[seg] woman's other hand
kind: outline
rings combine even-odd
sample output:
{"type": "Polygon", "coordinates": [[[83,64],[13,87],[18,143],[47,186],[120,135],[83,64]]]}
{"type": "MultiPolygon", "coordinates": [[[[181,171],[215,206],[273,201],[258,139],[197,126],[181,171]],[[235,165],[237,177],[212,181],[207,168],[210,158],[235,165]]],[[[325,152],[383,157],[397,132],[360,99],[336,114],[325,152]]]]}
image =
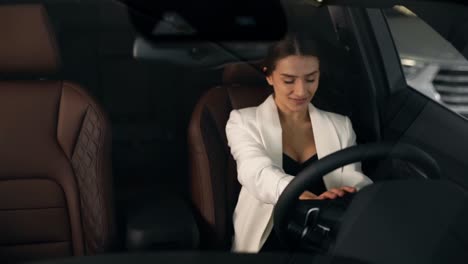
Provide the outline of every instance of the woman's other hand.
{"type": "Polygon", "coordinates": [[[345,186],[338,188],[334,188],[327,191],[318,196],[318,199],[335,199],[339,197],[343,197],[346,193],[354,193],[356,192],[356,188],[347,186],[345,186]]]}
{"type": "Polygon", "coordinates": [[[339,197],[343,197],[346,193],[354,193],[356,192],[356,188],[347,186],[345,186],[338,188],[334,188],[327,191],[318,196],[308,191],[303,192],[299,198],[299,200],[316,200],[331,199],[335,199],[339,197]]]}

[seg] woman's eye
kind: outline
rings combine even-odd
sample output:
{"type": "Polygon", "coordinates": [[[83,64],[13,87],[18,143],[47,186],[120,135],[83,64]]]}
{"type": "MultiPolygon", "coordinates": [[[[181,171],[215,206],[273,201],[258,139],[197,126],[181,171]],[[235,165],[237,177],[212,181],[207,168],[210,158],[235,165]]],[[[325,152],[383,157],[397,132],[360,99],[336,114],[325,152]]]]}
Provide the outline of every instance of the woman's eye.
{"type": "Polygon", "coordinates": [[[315,82],[315,79],[311,80],[305,80],[309,83],[311,83],[315,82]]]}
{"type": "Polygon", "coordinates": [[[293,84],[294,82],[294,80],[284,80],[284,83],[287,84],[293,84]]]}

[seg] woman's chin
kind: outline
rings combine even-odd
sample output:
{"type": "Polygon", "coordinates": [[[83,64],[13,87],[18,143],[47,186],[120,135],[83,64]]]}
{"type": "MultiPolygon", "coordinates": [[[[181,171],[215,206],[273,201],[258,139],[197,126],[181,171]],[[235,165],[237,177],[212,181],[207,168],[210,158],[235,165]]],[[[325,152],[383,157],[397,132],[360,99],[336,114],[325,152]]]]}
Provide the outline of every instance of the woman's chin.
{"type": "Polygon", "coordinates": [[[309,100],[300,101],[288,99],[284,100],[281,100],[279,104],[277,101],[277,105],[281,105],[283,109],[292,112],[301,112],[308,111],[309,100]]]}
{"type": "Polygon", "coordinates": [[[304,109],[302,108],[307,107],[310,101],[311,100],[307,98],[301,99],[288,98],[288,103],[291,107],[296,108],[304,109]]]}

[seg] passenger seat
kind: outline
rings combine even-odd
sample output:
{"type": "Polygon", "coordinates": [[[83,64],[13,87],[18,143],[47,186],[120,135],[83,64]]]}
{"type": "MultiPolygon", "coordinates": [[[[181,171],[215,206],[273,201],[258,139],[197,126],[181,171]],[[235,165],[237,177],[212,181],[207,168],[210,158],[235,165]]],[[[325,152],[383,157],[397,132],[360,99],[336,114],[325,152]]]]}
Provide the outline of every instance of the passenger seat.
{"type": "Polygon", "coordinates": [[[90,255],[110,251],[114,237],[114,224],[110,152],[111,146],[110,127],[106,116],[98,104],[77,84],[60,80],[18,80],[28,76],[45,76],[58,70],[60,61],[54,36],[51,30],[45,9],[39,5],[0,5],[0,77],[4,80],[0,81],[0,263],[73,256],[90,255]]]}

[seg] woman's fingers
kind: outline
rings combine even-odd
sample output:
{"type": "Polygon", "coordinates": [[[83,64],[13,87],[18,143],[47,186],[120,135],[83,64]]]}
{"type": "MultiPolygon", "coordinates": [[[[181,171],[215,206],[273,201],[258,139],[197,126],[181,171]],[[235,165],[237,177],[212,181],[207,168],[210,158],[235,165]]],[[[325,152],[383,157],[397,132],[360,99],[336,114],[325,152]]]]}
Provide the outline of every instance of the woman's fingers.
{"type": "Polygon", "coordinates": [[[341,189],[333,188],[334,189],[330,189],[329,192],[331,192],[335,194],[340,197],[343,197],[345,195],[345,191],[341,189]]]}
{"type": "Polygon", "coordinates": [[[342,189],[340,190],[343,190],[349,193],[353,193],[356,192],[356,188],[348,186],[344,186],[340,188],[342,189]]]}
{"type": "Polygon", "coordinates": [[[306,191],[298,198],[301,200],[309,200],[320,199],[318,200],[327,199],[335,199],[339,197],[343,197],[347,193],[352,193],[356,192],[356,188],[348,186],[344,186],[339,188],[334,188],[327,191],[318,196],[308,191],[306,191]]]}
{"type": "Polygon", "coordinates": [[[336,199],[338,197],[335,193],[328,191],[323,193],[319,196],[319,197],[323,199],[336,199]]]}

